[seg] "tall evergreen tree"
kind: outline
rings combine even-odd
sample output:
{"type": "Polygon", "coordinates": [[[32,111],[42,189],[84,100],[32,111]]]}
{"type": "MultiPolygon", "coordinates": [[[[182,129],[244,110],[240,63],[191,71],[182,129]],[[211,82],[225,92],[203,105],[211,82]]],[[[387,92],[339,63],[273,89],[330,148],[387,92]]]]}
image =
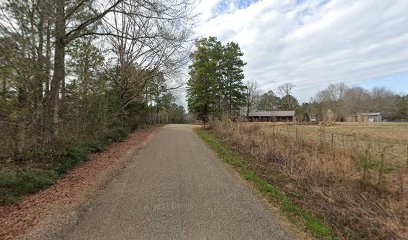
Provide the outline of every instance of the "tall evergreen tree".
{"type": "Polygon", "coordinates": [[[257,110],[266,111],[271,111],[276,110],[279,108],[280,98],[276,96],[274,92],[271,90],[267,92],[262,94],[257,105],[257,110]]]}
{"type": "Polygon", "coordinates": [[[298,109],[299,105],[298,100],[293,96],[289,94],[280,99],[279,104],[279,110],[288,111],[294,110],[298,109]]]}
{"type": "Polygon", "coordinates": [[[241,58],[243,55],[237,43],[228,43],[224,46],[214,37],[200,39],[196,41],[196,50],[191,54],[190,77],[187,90],[188,96],[188,104],[190,112],[195,113],[200,120],[207,122],[209,114],[215,117],[220,117],[222,113],[228,113],[231,115],[235,114],[245,103],[245,86],[242,81],[244,77],[243,70],[244,63],[241,58]]]}
{"type": "Polygon", "coordinates": [[[229,42],[223,48],[223,56],[221,60],[222,71],[223,75],[221,85],[224,91],[223,94],[225,104],[224,108],[230,115],[240,109],[240,107],[244,105],[245,101],[245,91],[246,87],[243,83],[244,75],[242,68],[247,64],[240,58],[244,55],[240,49],[238,44],[233,42],[229,42]]]}
{"type": "Polygon", "coordinates": [[[192,63],[189,67],[190,68],[187,94],[188,92],[188,105],[190,112],[196,113],[199,119],[205,122],[207,122],[209,114],[214,114],[218,110],[217,106],[220,102],[221,97],[219,93],[220,86],[219,81],[220,72],[219,65],[221,56],[222,46],[220,42],[214,37],[210,37],[208,38],[203,38],[196,41],[196,49],[190,56],[192,63]]]}

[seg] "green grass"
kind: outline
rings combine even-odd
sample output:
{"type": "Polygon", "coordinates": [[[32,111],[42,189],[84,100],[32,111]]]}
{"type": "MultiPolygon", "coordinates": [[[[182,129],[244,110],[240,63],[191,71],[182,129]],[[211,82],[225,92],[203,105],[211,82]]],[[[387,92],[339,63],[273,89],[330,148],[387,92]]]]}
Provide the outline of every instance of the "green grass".
{"type": "Polygon", "coordinates": [[[195,131],[201,139],[209,145],[218,155],[222,159],[237,170],[246,180],[251,181],[256,188],[260,191],[263,192],[270,202],[277,203],[282,211],[283,211],[290,221],[299,226],[303,226],[315,236],[324,239],[337,239],[333,233],[318,219],[310,215],[310,214],[296,206],[287,196],[276,187],[270,184],[256,174],[253,170],[249,169],[245,162],[241,159],[225,144],[210,132],[203,129],[196,128],[195,131]]]}

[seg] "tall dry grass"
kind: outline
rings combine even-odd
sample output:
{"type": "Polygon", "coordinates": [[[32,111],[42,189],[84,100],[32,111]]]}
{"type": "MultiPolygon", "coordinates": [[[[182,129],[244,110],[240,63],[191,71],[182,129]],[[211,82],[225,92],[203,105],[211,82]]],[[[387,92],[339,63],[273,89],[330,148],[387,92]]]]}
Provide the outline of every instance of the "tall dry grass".
{"type": "Polygon", "coordinates": [[[242,123],[236,123],[225,120],[221,122],[213,122],[211,126],[212,132],[222,139],[227,141],[239,151],[244,154],[249,154],[260,163],[261,172],[268,168],[272,172],[278,172],[286,179],[281,187],[301,205],[325,219],[340,237],[345,239],[354,238],[379,239],[408,239],[408,215],[407,196],[408,165],[405,167],[405,159],[392,162],[388,162],[388,155],[392,154],[391,147],[381,147],[359,142],[355,136],[351,140],[339,135],[328,132],[326,127],[320,127],[317,133],[313,136],[294,125],[288,127],[255,125],[242,123]]]}

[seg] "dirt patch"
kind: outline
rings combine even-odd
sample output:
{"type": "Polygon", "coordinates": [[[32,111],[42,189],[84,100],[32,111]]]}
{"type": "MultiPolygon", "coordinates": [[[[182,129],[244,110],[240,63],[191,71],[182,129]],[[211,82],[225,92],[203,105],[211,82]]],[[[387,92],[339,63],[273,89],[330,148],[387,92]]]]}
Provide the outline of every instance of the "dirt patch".
{"type": "Polygon", "coordinates": [[[151,128],[136,131],[130,135],[128,139],[122,142],[115,143],[108,147],[106,151],[99,153],[91,154],[88,161],[82,164],[57,181],[53,186],[26,197],[21,200],[17,203],[12,205],[0,207],[0,239],[14,239],[19,238],[30,239],[41,238],[40,229],[44,229],[48,223],[55,223],[63,219],[67,213],[83,204],[89,196],[99,188],[119,170],[130,156],[147,142],[147,140],[160,128],[151,128]]]}

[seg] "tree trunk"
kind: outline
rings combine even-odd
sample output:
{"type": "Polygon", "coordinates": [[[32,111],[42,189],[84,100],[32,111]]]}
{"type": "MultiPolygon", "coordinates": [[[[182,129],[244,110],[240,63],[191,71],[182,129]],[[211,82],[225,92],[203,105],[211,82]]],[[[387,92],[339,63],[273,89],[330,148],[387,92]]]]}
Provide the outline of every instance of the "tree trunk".
{"type": "Polygon", "coordinates": [[[46,49],[45,72],[46,76],[45,83],[45,95],[48,96],[50,88],[50,82],[51,58],[51,24],[52,22],[49,16],[47,16],[47,21],[46,40],[46,49]]]}
{"type": "Polygon", "coordinates": [[[55,43],[54,69],[54,74],[51,83],[51,97],[52,115],[52,139],[57,140],[59,136],[59,115],[60,91],[61,85],[64,81],[65,77],[65,23],[65,8],[64,10],[65,0],[56,0],[56,17],[55,32],[56,36],[55,43]]]}
{"type": "Polygon", "coordinates": [[[16,153],[17,161],[21,161],[23,152],[24,152],[25,146],[25,139],[26,133],[25,135],[26,119],[27,95],[26,91],[23,87],[19,87],[18,90],[18,121],[16,127],[16,153]]]}
{"type": "Polygon", "coordinates": [[[52,119],[48,117],[50,110],[50,93],[51,71],[51,50],[52,52],[51,43],[51,33],[52,21],[49,13],[48,12],[47,17],[46,30],[46,44],[44,64],[45,69],[44,78],[45,85],[44,88],[43,104],[41,124],[42,144],[45,145],[48,140],[47,136],[48,128],[51,124],[50,120],[52,119]]]}
{"type": "Polygon", "coordinates": [[[36,77],[37,84],[36,105],[36,106],[38,110],[43,97],[43,85],[44,79],[43,79],[45,71],[44,70],[44,57],[43,53],[44,47],[44,13],[42,8],[40,14],[40,19],[37,27],[38,29],[38,42],[37,55],[37,59],[38,67],[36,77]]]}
{"type": "Polygon", "coordinates": [[[44,26],[45,21],[44,8],[41,1],[39,8],[40,19],[38,25],[37,24],[38,35],[37,62],[37,67],[35,75],[36,87],[36,93],[35,100],[34,104],[36,113],[35,127],[38,132],[37,137],[38,141],[44,142],[44,133],[43,129],[44,121],[44,101],[43,103],[44,97],[44,82],[46,74],[46,70],[44,69],[45,65],[44,48],[44,30],[45,30],[44,26]]]}

